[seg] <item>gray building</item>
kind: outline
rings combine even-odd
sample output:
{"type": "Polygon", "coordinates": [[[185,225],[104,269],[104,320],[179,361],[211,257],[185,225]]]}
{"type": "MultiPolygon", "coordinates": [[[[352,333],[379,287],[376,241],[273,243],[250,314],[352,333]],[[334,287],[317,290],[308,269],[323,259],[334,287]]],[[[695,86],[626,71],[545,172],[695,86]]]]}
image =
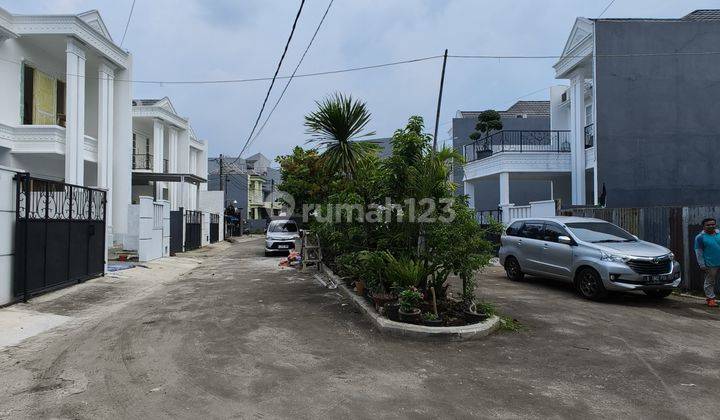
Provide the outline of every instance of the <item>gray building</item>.
{"type": "Polygon", "coordinates": [[[504,129],[474,143],[468,137],[473,128],[471,121],[464,121],[468,113],[460,113],[453,123],[454,146],[463,152],[468,163],[454,170],[454,180],[464,185],[458,190],[472,196],[477,210],[495,206],[498,197],[502,208],[526,204],[530,201],[559,200],[562,207],[577,206],[637,207],[717,204],[720,193],[720,167],[714,163],[714,147],[720,139],[720,107],[715,106],[720,94],[720,10],[698,10],[683,17],[672,19],[576,19],[560,57],[554,67],[556,79],[569,80],[569,86],[550,87],[549,118],[542,116],[535,121],[528,116],[521,124],[542,123],[542,127],[526,125],[513,134],[510,119],[503,117],[504,129]]]}

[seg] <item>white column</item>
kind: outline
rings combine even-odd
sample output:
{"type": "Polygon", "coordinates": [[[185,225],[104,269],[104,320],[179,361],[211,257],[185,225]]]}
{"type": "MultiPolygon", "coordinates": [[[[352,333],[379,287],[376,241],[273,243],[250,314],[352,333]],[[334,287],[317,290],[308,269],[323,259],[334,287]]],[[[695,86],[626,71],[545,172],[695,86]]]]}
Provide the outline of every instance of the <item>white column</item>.
{"type": "Polygon", "coordinates": [[[503,172],[499,174],[500,202],[500,206],[510,204],[509,185],[509,172],[503,172]]]}
{"type": "MultiPolygon", "coordinates": [[[[158,119],[153,119],[153,137],[152,141],[153,165],[153,173],[162,173],[164,169],[163,158],[164,134],[164,123],[158,119]]],[[[155,190],[155,197],[158,199],[162,199],[162,190],[163,184],[156,181],[154,186],[155,190]]]]}
{"type": "Polygon", "coordinates": [[[153,119],[153,143],[152,147],[153,159],[153,172],[158,173],[163,173],[163,159],[164,131],[164,123],[158,119],[153,119]]]}
{"type": "Polygon", "coordinates": [[[84,145],[85,113],[85,53],[80,42],[72,38],[68,38],[66,50],[66,122],[65,167],[65,183],[84,185],[84,145]]]}
{"type": "Polygon", "coordinates": [[[584,130],[585,104],[584,100],[585,80],[584,73],[579,69],[571,78],[570,94],[571,138],[571,181],[572,205],[584,205],[586,189],[585,182],[585,163],[584,130]]]}
{"type": "Polygon", "coordinates": [[[114,137],[113,117],[114,97],[114,66],[103,60],[99,65],[98,74],[98,142],[97,174],[98,186],[108,190],[106,197],[106,251],[113,243],[113,196],[112,192],[113,178],[113,159],[114,137]]]}
{"type": "Polygon", "coordinates": [[[128,232],[128,206],[131,202],[132,169],[132,85],[129,81],[133,79],[132,74],[132,56],[130,56],[125,68],[116,68],[115,75],[113,97],[113,134],[112,171],[113,171],[111,192],[113,205],[112,215],[113,241],[118,244],[122,243],[128,232]]]}
{"type": "Polygon", "coordinates": [[[114,138],[113,115],[114,68],[107,62],[103,62],[99,64],[98,77],[98,152],[97,175],[98,185],[103,188],[110,188],[112,185],[112,177],[113,147],[114,138]]]}
{"type": "Polygon", "coordinates": [[[472,209],[475,209],[475,193],[474,186],[471,182],[465,181],[464,182],[464,192],[468,197],[468,207],[472,209]]]}
{"type": "MultiPolygon", "coordinates": [[[[178,147],[178,130],[174,127],[169,127],[168,140],[168,149],[167,153],[168,163],[168,169],[169,173],[177,173],[178,147]]],[[[179,206],[178,201],[178,183],[173,182],[169,184],[169,199],[172,210],[176,210],[179,206]]]]}

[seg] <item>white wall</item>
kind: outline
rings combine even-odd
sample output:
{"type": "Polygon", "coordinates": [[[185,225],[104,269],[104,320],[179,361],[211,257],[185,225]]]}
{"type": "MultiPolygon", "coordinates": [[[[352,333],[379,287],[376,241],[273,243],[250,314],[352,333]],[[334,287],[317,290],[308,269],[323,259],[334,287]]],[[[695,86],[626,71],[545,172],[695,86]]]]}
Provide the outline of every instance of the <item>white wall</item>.
{"type": "Polygon", "coordinates": [[[122,243],[123,236],[128,231],[127,207],[131,202],[132,140],[132,84],[126,81],[132,79],[132,57],[128,57],[128,69],[115,71],[113,112],[114,116],[113,127],[114,131],[113,154],[113,179],[111,199],[112,211],[112,226],[113,242],[122,243]]]}
{"type": "MultiPolygon", "coordinates": [[[[38,47],[35,42],[30,42],[26,36],[14,39],[9,39],[4,42],[0,43],[0,56],[5,60],[21,63],[25,60],[32,66],[43,72],[64,80],[66,71],[65,51],[54,51],[52,56],[38,47]]],[[[11,125],[21,124],[20,106],[21,102],[21,65],[5,61],[0,61],[0,110],[0,123],[11,125]]]]}
{"type": "Polygon", "coordinates": [[[210,212],[203,212],[202,217],[202,231],[201,246],[205,246],[209,245],[210,225],[210,212]]]}
{"type": "Polygon", "coordinates": [[[130,221],[128,229],[125,235],[123,235],[123,249],[128,250],[138,250],[139,244],[139,223],[140,211],[139,204],[129,204],[126,213],[128,221],[130,221]]]}
{"type": "MultiPolygon", "coordinates": [[[[562,94],[568,90],[568,87],[566,86],[559,85],[550,87],[550,114],[551,112],[550,127],[551,130],[570,130],[570,107],[568,103],[562,104],[562,94]]],[[[570,93],[568,92],[568,101],[570,93]]]]}
{"type": "Polygon", "coordinates": [[[13,268],[14,248],[16,187],[13,178],[16,172],[9,168],[0,167],[0,305],[6,304],[12,301],[13,295],[12,290],[13,268]]]}

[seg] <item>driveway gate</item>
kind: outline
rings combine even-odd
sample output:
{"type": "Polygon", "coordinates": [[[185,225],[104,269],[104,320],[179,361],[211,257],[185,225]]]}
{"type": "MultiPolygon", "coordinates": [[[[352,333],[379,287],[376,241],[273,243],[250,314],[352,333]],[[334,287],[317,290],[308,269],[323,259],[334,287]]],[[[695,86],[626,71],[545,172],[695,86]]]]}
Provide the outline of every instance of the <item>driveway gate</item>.
{"type": "Polygon", "coordinates": [[[216,243],[219,239],[220,219],[218,214],[210,214],[210,243],[216,243]]]}
{"type": "Polygon", "coordinates": [[[34,178],[27,174],[17,174],[16,179],[16,221],[13,290],[14,297],[26,300],[31,296],[80,282],[103,274],[105,261],[105,219],[106,191],[49,180],[34,178]]]}
{"type": "Polygon", "coordinates": [[[193,211],[187,210],[185,213],[185,249],[186,251],[200,248],[202,237],[202,212],[198,211],[193,211]]]}
{"type": "Polygon", "coordinates": [[[178,210],[174,211],[170,211],[170,252],[171,254],[183,252],[183,209],[182,207],[178,210]]]}

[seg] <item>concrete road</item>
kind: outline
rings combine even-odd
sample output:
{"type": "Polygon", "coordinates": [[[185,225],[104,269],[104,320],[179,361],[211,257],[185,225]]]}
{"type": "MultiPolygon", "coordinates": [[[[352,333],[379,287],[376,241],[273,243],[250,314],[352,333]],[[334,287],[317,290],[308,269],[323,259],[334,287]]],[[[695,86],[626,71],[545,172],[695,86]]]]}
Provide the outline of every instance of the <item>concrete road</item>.
{"type": "MultiPolygon", "coordinates": [[[[673,299],[655,303],[642,296],[622,296],[604,304],[579,300],[567,286],[542,279],[511,284],[494,268],[480,276],[479,294],[528,327],[522,332],[501,332],[482,341],[444,343],[407,340],[380,335],[334,291],[321,288],[310,275],[277,268],[277,258],[264,258],[261,240],[233,246],[219,255],[201,257],[203,262],[192,271],[122,305],[37,336],[0,353],[0,417],[129,418],[459,418],[483,417],[518,418],[556,417],[563,418],[715,418],[720,405],[720,311],[705,310],[698,301],[673,299]]],[[[55,302],[46,302],[38,309],[71,317],[78,309],[67,296],[55,302]]],[[[106,305],[114,291],[108,289],[97,304],[86,298],[84,305],[106,305]]]]}

